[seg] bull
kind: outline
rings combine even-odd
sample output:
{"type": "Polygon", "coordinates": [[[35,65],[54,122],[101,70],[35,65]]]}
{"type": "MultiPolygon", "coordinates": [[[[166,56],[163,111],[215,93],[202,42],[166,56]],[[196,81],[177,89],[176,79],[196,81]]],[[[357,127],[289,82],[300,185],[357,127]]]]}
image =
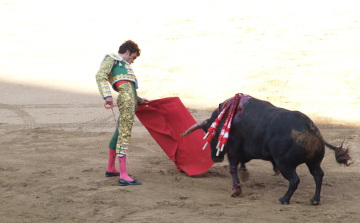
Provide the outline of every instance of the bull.
{"type": "MultiPolygon", "coordinates": [[[[324,156],[326,146],[335,151],[335,157],[337,162],[347,166],[352,164],[349,152],[349,148],[343,148],[343,144],[339,147],[328,144],[321,135],[319,130],[309,117],[298,111],[291,111],[273,105],[269,102],[245,95],[241,94],[240,99],[236,103],[232,121],[232,125],[228,137],[227,142],[221,152],[217,146],[217,140],[224,125],[224,119],[219,123],[219,127],[213,132],[214,136],[210,142],[211,152],[211,157],[214,162],[222,162],[226,153],[229,163],[230,171],[233,181],[232,196],[237,197],[242,193],[240,181],[238,175],[238,165],[240,164],[240,173],[247,173],[245,164],[253,159],[259,159],[270,161],[276,174],[281,173],[283,177],[289,181],[288,189],[284,196],[277,200],[282,204],[289,204],[291,197],[297,188],[300,181],[299,177],[296,172],[296,168],[301,164],[305,163],[314,179],[315,183],[315,193],[310,202],[315,205],[320,203],[320,194],[324,173],[321,167],[321,163],[324,156]]],[[[222,110],[231,99],[229,99],[219,105],[218,109],[214,110],[210,118],[196,124],[184,132],[181,136],[185,136],[198,129],[202,129],[206,134],[222,110]]]]}

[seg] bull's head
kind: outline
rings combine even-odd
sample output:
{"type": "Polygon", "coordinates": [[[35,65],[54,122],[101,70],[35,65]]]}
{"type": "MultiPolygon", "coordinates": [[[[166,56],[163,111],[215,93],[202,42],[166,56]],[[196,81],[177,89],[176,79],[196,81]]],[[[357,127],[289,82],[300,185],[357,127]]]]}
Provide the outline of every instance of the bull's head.
{"type": "MultiPolygon", "coordinates": [[[[219,153],[218,154],[217,144],[217,140],[219,133],[217,132],[215,136],[211,142],[210,141],[211,155],[213,162],[221,162],[224,160],[225,150],[219,153]]],[[[206,134],[209,128],[214,120],[214,119],[211,118],[201,122],[199,122],[195,124],[188,129],[183,133],[180,135],[183,137],[190,134],[196,130],[198,129],[202,129],[206,134]]]]}

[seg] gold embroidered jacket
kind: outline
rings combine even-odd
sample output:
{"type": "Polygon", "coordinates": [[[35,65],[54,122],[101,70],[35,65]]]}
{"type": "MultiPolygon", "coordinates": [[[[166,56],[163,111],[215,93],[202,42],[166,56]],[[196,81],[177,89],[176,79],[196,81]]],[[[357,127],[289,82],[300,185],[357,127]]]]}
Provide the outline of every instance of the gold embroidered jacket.
{"type": "MultiPolygon", "coordinates": [[[[120,56],[117,54],[106,54],[96,75],[96,80],[100,94],[104,99],[107,97],[112,96],[109,84],[108,83],[112,86],[113,90],[118,91],[115,86],[116,82],[123,80],[134,82],[137,90],[138,86],[138,82],[135,75],[133,70],[129,64],[120,56]]],[[[137,102],[139,103],[143,100],[139,97],[137,97],[137,102]]]]}

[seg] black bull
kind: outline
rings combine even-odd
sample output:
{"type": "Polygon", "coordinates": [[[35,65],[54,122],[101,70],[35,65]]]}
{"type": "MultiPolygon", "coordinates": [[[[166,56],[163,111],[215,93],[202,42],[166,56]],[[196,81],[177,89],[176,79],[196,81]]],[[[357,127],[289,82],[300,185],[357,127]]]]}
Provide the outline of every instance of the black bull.
{"type": "MultiPolygon", "coordinates": [[[[297,188],[300,180],[296,172],[296,167],[301,164],[305,163],[314,178],[316,186],[314,196],[311,200],[312,204],[318,204],[320,201],[320,194],[324,173],[320,166],[324,156],[325,150],[325,145],[335,151],[336,162],[350,166],[349,148],[337,147],[331,145],[325,142],[315,124],[305,115],[298,111],[290,111],[282,108],[276,107],[269,102],[250,97],[246,102],[240,104],[235,114],[227,143],[222,152],[217,157],[217,140],[221,129],[223,125],[223,120],[220,124],[216,132],[215,136],[210,143],[212,160],[215,162],[222,162],[226,153],[230,164],[230,170],[233,180],[233,189],[232,196],[239,196],[241,193],[240,182],[237,171],[238,165],[241,164],[240,173],[246,170],[245,164],[253,159],[260,159],[270,161],[276,174],[279,172],[289,181],[289,186],[287,191],[283,197],[279,198],[279,202],[283,204],[289,204],[290,198],[297,188]]],[[[189,128],[182,136],[189,134],[197,129],[201,129],[206,133],[210,126],[218,116],[223,104],[220,104],[219,108],[213,112],[211,118],[197,124],[189,128]]]]}

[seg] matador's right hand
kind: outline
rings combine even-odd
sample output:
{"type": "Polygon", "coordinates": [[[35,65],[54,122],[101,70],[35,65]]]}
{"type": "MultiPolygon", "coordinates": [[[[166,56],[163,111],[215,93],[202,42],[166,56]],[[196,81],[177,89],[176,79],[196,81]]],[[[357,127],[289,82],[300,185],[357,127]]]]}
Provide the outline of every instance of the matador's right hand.
{"type": "Polygon", "coordinates": [[[105,103],[108,105],[113,106],[113,100],[112,96],[107,97],[105,99],[105,103]]]}

